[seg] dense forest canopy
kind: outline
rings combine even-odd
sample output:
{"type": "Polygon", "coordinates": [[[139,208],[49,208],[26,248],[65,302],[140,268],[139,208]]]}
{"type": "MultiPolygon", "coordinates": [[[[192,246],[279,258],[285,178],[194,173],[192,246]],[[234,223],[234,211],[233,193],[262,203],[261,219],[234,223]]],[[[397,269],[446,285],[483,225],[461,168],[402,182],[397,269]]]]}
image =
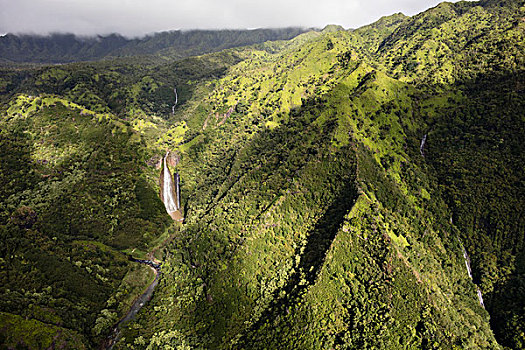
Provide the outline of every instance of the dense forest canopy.
{"type": "Polygon", "coordinates": [[[288,40],[307,30],[300,28],[285,28],[281,29],[227,30],[206,30],[172,31],[157,33],[140,38],[127,38],[117,34],[93,37],[83,37],[70,34],[54,34],[47,36],[23,35],[8,34],[0,37],[0,57],[7,62],[43,63],[65,63],[83,61],[98,60],[106,58],[137,56],[150,56],[159,60],[172,60],[214,52],[230,48],[255,44],[269,41],[288,40]]]}

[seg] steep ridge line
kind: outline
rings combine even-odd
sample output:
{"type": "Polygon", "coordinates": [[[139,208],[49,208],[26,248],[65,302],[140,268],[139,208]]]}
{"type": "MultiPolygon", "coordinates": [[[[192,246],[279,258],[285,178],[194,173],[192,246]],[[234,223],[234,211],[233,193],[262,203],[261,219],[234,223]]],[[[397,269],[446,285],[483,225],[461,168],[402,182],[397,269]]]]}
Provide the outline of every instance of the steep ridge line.
{"type": "MultiPolygon", "coordinates": [[[[247,329],[239,340],[239,348],[248,348],[254,332],[262,326],[278,316],[287,313],[290,306],[306,292],[307,288],[315,283],[318,274],[325,260],[326,255],[342,224],[345,216],[354,205],[358,195],[357,185],[353,177],[340,178],[341,188],[336,197],[318,221],[309,235],[305,245],[297,248],[296,252],[296,256],[300,256],[300,260],[293,273],[288,280],[283,288],[279,289],[274,292],[274,298],[271,304],[263,313],[260,318],[247,329]],[[298,283],[301,281],[306,281],[306,283],[298,283]],[[284,294],[283,298],[278,296],[284,294]]],[[[356,170],[354,162],[353,168],[354,175],[356,170]]]]}

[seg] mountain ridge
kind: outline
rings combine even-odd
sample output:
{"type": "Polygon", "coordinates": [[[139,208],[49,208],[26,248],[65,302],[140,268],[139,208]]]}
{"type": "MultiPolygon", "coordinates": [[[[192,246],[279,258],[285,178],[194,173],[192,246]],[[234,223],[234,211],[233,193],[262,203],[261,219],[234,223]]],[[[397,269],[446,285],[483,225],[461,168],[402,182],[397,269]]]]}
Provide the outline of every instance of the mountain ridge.
{"type": "Polygon", "coordinates": [[[118,34],[90,36],[77,36],[73,34],[52,34],[48,36],[42,36],[25,34],[19,35],[10,34],[0,37],[0,58],[14,62],[39,63],[66,63],[124,56],[149,55],[165,56],[178,59],[217,51],[274,40],[287,40],[308,30],[299,28],[284,28],[280,29],[226,30],[194,30],[159,32],[139,38],[127,38],[118,34]]]}

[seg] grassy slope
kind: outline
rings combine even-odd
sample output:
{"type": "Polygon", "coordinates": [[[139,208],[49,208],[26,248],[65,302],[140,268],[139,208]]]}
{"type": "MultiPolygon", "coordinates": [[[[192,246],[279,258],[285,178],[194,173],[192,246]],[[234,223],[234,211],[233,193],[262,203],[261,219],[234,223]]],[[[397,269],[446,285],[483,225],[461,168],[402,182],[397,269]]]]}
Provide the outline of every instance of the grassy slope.
{"type": "Polygon", "coordinates": [[[525,9],[518,1],[497,2],[485,1],[472,6],[466,3],[441,4],[430,12],[438,25],[433,28],[415,31],[418,23],[427,24],[431,22],[421,15],[415,17],[404,27],[400,27],[376,54],[376,58],[389,66],[390,74],[405,74],[407,80],[422,86],[425,92],[418,107],[428,127],[421,134],[429,132],[427,160],[443,189],[443,196],[452,212],[451,218],[460,231],[472,259],[475,281],[484,293],[486,305],[492,317],[491,324],[500,343],[511,348],[525,347],[522,324],[524,306],[520,299],[503,296],[523,294],[523,221],[521,212],[523,185],[519,180],[522,176],[523,146],[519,135],[523,134],[523,112],[525,108],[521,100],[524,60],[523,56],[524,30],[523,17],[525,9]]]}

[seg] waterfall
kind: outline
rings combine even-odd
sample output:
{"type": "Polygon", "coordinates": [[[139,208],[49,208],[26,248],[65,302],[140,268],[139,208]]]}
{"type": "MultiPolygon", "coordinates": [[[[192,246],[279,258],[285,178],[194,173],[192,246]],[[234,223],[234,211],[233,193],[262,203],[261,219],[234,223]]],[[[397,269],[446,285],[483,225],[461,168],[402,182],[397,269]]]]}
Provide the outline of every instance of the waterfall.
{"type": "Polygon", "coordinates": [[[173,89],[175,96],[175,102],[173,106],[172,107],[172,114],[175,114],[175,108],[178,102],[178,97],[176,88],[174,88],[174,91],[173,89]]]}
{"type": "Polygon", "coordinates": [[[482,298],[482,293],[479,287],[477,287],[477,293],[480,304],[482,307],[486,307],[484,305],[483,296],[482,298]]]}
{"type": "MultiPolygon", "coordinates": [[[[462,243],[461,240],[458,239],[461,246],[465,263],[467,269],[468,275],[471,279],[473,279],[472,272],[470,264],[470,259],[467,252],[462,243]]],[[[481,290],[480,289],[476,284],[477,292],[477,294],[480,304],[483,308],[485,308],[481,290]]]]}
{"type": "Polygon", "coordinates": [[[427,134],[425,134],[422,139],[420,146],[420,152],[423,157],[424,157],[424,148],[427,137],[427,134]]]}
{"type": "Polygon", "coordinates": [[[462,246],[463,255],[465,262],[465,263],[469,277],[472,279],[472,271],[470,265],[470,260],[468,255],[464,247],[462,246]]]}
{"type": "Polygon", "coordinates": [[[162,198],[166,209],[168,213],[174,212],[179,209],[178,192],[178,180],[177,183],[177,193],[175,190],[172,177],[168,167],[167,166],[167,159],[168,153],[166,154],[163,161],[163,175],[162,194],[162,198]],[[174,197],[177,196],[177,198],[174,197]]]}
{"type": "Polygon", "coordinates": [[[176,193],[176,203],[178,210],[180,207],[180,191],[179,187],[180,177],[178,173],[175,174],[176,193]]]}

